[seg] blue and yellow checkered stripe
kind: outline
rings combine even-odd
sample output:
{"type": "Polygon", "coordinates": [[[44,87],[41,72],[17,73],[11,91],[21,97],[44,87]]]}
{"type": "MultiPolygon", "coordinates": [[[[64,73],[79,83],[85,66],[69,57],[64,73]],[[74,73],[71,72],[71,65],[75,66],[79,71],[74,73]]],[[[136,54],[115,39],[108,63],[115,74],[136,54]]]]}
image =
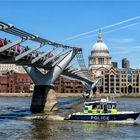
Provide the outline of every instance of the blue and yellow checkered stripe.
{"type": "MultiPolygon", "coordinates": [[[[103,114],[103,110],[102,109],[96,110],[98,109],[92,109],[92,106],[85,106],[84,110],[83,111],[84,114],[92,113],[93,114],[103,114]]],[[[107,111],[109,112],[107,113],[116,114],[117,112],[117,110],[116,109],[112,109],[107,111]]]]}

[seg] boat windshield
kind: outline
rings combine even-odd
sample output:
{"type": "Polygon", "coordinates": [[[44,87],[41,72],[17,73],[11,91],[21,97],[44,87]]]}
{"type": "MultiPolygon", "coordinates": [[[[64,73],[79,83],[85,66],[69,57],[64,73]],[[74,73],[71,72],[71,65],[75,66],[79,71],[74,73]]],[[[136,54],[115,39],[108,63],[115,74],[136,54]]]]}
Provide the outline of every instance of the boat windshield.
{"type": "Polygon", "coordinates": [[[116,102],[107,101],[107,102],[96,101],[94,102],[87,102],[86,101],[85,106],[92,106],[92,109],[116,109],[116,102]]]}

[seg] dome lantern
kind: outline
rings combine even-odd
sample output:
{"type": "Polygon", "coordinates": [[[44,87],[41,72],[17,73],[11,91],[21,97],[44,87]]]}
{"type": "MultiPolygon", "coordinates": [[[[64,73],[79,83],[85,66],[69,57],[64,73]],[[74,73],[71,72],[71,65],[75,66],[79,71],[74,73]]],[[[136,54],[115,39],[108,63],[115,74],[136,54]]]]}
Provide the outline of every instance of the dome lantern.
{"type": "Polygon", "coordinates": [[[103,42],[102,39],[101,30],[100,31],[99,29],[98,38],[97,42],[101,42],[99,43],[103,42]]]}

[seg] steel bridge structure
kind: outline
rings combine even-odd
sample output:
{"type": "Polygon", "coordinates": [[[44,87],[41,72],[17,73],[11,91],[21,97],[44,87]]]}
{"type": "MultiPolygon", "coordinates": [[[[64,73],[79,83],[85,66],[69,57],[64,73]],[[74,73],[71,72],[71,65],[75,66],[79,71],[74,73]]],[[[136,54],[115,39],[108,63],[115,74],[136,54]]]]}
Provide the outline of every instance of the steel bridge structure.
{"type": "Polygon", "coordinates": [[[28,32],[22,30],[14,26],[15,25],[5,23],[0,21],[0,31],[1,31],[9,35],[11,35],[17,37],[16,41],[9,41],[4,39],[0,39],[5,43],[2,44],[4,45],[0,47],[0,63],[3,64],[14,64],[23,66],[23,67],[29,75],[33,81],[35,85],[30,110],[35,113],[41,112],[44,111],[50,111],[56,108],[56,103],[55,92],[53,88],[55,82],[59,77],[61,75],[67,76],[67,77],[76,79],[81,81],[84,85],[86,87],[90,90],[94,88],[97,84],[98,80],[93,81],[88,74],[83,57],[82,48],[66,45],[58,43],[54,41],[48,40],[28,32]],[[29,41],[34,42],[36,45],[33,47],[29,47],[30,45],[29,41]],[[29,46],[22,45],[26,42],[29,46]],[[74,63],[78,63],[75,66],[74,63]]]}

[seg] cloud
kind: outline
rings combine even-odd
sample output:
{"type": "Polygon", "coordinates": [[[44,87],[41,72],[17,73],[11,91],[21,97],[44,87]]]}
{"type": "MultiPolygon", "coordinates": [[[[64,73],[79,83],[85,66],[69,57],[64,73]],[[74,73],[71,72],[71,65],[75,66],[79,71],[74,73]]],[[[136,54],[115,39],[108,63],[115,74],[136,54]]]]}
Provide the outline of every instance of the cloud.
{"type": "MultiPolygon", "coordinates": [[[[90,31],[75,35],[72,36],[64,39],[63,41],[66,41],[75,39],[80,37],[80,40],[83,36],[87,35],[92,34],[94,33],[94,34],[99,31],[99,29],[105,30],[106,29],[120,25],[125,24],[131,21],[136,21],[134,20],[140,19],[140,16],[136,16],[138,17],[134,17],[121,21],[114,24],[112,24],[102,27],[95,29],[90,31]]],[[[134,26],[138,24],[140,24],[139,22],[137,23],[132,24],[125,26],[124,26],[120,28],[105,32],[106,33],[111,32],[122,29],[129,27],[134,26]]],[[[91,37],[90,35],[89,37],[91,37]]]]}
{"type": "Polygon", "coordinates": [[[135,39],[133,38],[113,38],[108,40],[111,41],[113,43],[134,43],[135,41],[135,39]]]}
{"type": "Polygon", "coordinates": [[[130,52],[126,51],[115,51],[117,52],[112,52],[110,53],[114,55],[115,54],[123,55],[121,54],[128,54],[130,52]]]}
{"type": "Polygon", "coordinates": [[[140,49],[140,46],[135,46],[132,48],[136,49],[140,49]]]}

